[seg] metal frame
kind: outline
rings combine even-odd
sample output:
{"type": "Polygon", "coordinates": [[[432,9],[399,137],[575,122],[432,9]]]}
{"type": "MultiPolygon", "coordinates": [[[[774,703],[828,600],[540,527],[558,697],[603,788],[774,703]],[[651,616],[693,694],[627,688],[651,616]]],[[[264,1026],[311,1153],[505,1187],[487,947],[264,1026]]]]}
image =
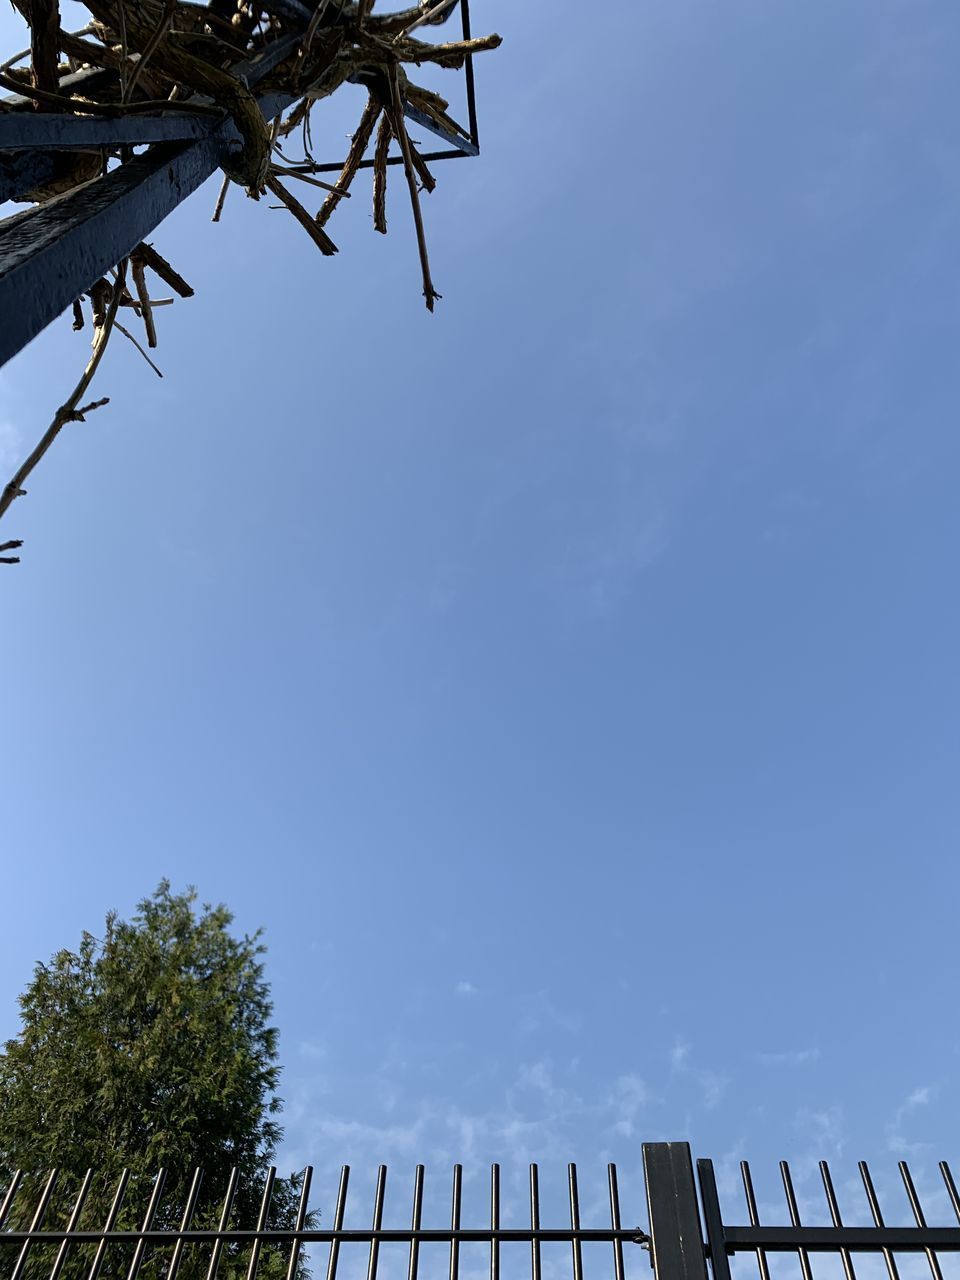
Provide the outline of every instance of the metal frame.
{"type": "MultiPolygon", "coordinates": [[[[54,153],[71,148],[104,149],[148,144],[148,150],[94,181],[46,204],[35,206],[0,221],[0,367],[10,359],[148,235],[219,167],[227,151],[240,142],[234,124],[221,113],[196,115],[177,110],[160,116],[95,118],[26,110],[0,113],[0,202],[16,199],[51,178],[54,153]]],[[[445,130],[408,104],[408,117],[443,140],[448,147],[423,154],[430,161],[480,154],[472,58],[466,57],[464,71],[470,134],[469,141],[445,130]]],[[[281,37],[234,71],[252,88],[297,46],[303,31],[281,37]]],[[[270,0],[265,6],[307,26],[312,11],[299,0],[270,0]]],[[[265,118],[271,119],[296,100],[293,96],[271,94],[260,102],[265,118]]],[[[103,72],[93,68],[64,78],[60,87],[78,89],[103,72]]],[[[470,38],[469,0],[459,0],[464,40],[470,38]]],[[[339,171],[343,162],[319,165],[313,172],[339,171]]],[[[393,155],[387,163],[400,163],[403,158],[393,155]]],[[[7,104],[24,103],[14,96],[7,104]]]]}

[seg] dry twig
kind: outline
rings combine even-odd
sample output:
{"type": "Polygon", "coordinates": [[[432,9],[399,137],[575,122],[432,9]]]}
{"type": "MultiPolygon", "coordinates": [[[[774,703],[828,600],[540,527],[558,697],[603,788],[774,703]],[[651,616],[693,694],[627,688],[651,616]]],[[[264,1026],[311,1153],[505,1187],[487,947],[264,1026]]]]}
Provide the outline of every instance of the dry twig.
{"type": "Polygon", "coordinates": [[[273,174],[268,174],[266,181],[267,189],[276,195],[301,224],[325,256],[331,256],[339,252],[336,245],[309,212],[280,182],[273,174]]]}
{"type": "Polygon", "coordinates": [[[374,158],[373,211],[374,229],[382,234],[387,234],[386,205],[387,177],[389,150],[392,135],[392,131],[388,114],[384,112],[379,126],[374,158]]]}
{"type": "Polygon", "coordinates": [[[337,189],[329,195],[316,216],[317,223],[322,226],[326,223],[339,202],[347,192],[364,156],[378,118],[382,110],[381,104],[371,95],[368,100],[357,129],[353,136],[349,153],[337,182],[337,189]]]}
{"type": "Polygon", "coordinates": [[[120,264],[117,282],[113,287],[112,297],[95,336],[92,354],[79,381],[67,399],[56,412],[51,423],[32,452],[0,493],[0,519],[4,515],[16,498],[24,495],[23,483],[46,453],[64,426],[69,422],[84,420],[84,414],[107,403],[107,398],[78,408],[82,397],[93,378],[101,361],[115,323],[123,289],[126,270],[126,260],[120,264]]]}
{"type": "Polygon", "coordinates": [[[441,298],[432,281],[421,209],[410,140],[406,130],[398,75],[394,69],[390,77],[392,100],[393,129],[397,136],[403,157],[403,165],[409,188],[418,244],[423,281],[423,293],[427,309],[433,313],[436,300],[441,298]]]}

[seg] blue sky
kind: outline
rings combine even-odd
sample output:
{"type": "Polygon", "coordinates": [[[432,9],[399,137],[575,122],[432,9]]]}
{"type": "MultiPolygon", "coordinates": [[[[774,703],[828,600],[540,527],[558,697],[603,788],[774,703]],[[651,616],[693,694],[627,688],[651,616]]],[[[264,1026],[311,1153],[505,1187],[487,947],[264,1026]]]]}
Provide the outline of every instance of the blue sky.
{"type": "MultiPolygon", "coordinates": [[[[774,1197],[777,1157],[796,1159],[805,1196],[814,1194],[813,1157],[831,1157],[843,1186],[862,1155],[888,1171],[908,1152],[925,1188],[957,1146],[956,863],[960,616],[956,586],[960,143],[955,122],[960,9],[948,1],[614,0],[585,28],[582,5],[475,0],[474,27],[503,33],[504,47],[478,64],[484,157],[443,167],[425,209],[440,307],[424,313],[409,212],[395,180],[387,240],[372,234],[363,179],[329,226],[342,251],[327,261],[285,215],[232,196],[221,225],[211,226],[212,182],[165,223],[154,242],[197,288],[197,298],[160,313],[162,383],[126,344],[113,346],[96,387],[112,404],[63,436],[3,526],[26,541],[24,563],[2,577],[4,915],[0,941],[0,1033],[16,1030],[15,999],[34,963],[169,878],[233,907],[242,928],[265,927],[283,1058],[288,1165],[353,1163],[360,1181],[384,1158],[403,1175],[421,1158],[441,1181],[460,1156],[480,1215],[485,1162],[581,1163],[585,1206],[601,1203],[605,1160],[622,1165],[625,1218],[640,1218],[639,1142],[687,1137],[730,1178],[741,1154],[754,1160],[762,1197],[774,1197]]],[[[10,470],[86,360],[86,343],[63,319],[0,374],[0,447],[10,470]]],[[[360,106],[352,97],[316,118],[335,159],[360,106]]],[[[9,13],[1,15],[5,47],[20,43],[9,13]]]]}

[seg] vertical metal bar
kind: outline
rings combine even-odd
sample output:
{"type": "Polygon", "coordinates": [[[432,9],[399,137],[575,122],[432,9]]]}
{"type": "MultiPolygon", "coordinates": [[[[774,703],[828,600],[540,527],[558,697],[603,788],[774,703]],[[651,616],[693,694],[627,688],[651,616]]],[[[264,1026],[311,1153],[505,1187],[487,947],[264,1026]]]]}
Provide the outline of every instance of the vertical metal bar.
{"type": "MultiPolygon", "coordinates": [[[[55,1167],[49,1173],[29,1227],[30,1232],[38,1231],[42,1224],[57,1181],[58,1171],[55,1167]]],[[[20,1280],[31,1248],[31,1241],[27,1240],[22,1246],[9,1280],[20,1280]]]]}
{"type": "MultiPolygon", "coordinates": [[[[749,1164],[744,1160],[740,1165],[750,1224],[754,1226],[759,1226],[759,1220],[756,1201],[749,1164]]],[[[758,1246],[756,1253],[761,1280],[770,1280],[770,1276],[765,1251],[758,1246]]]]}
{"type": "MultiPolygon", "coordinates": [[[[372,1225],[373,1232],[380,1231],[382,1224],[387,1169],[386,1165],[379,1165],[372,1225]]],[[[372,1239],[370,1247],[367,1275],[367,1280],[376,1280],[379,1252],[379,1243],[378,1239],[372,1239]]]]}
{"type": "MultiPolygon", "coordinates": [[[[475,146],[479,149],[479,137],[475,90],[475,80],[472,56],[467,56],[464,65],[470,133],[471,139],[475,146]]],[[[467,42],[471,37],[471,28],[469,8],[469,0],[461,0],[461,16],[463,39],[467,42]]]]}
{"type": "MultiPolygon", "coordinates": [[[[865,1161],[859,1161],[858,1166],[873,1220],[875,1226],[884,1227],[884,1223],[879,1203],[869,1170],[865,1161]]],[[[892,1252],[889,1248],[885,1247],[881,1250],[886,1264],[889,1280],[900,1280],[896,1262],[892,1252]]]]}
{"type": "MultiPolygon", "coordinates": [[[[531,1230],[535,1232],[540,1230],[539,1187],[538,1170],[536,1163],[531,1163],[529,1167],[530,1197],[530,1218],[531,1230]]],[[[538,1239],[532,1239],[531,1244],[531,1280],[541,1280],[541,1247],[538,1239]]]]}
{"type": "Polygon", "coordinates": [[[415,1172],[415,1181],[411,1228],[411,1235],[408,1268],[408,1280],[417,1280],[419,1259],[419,1248],[420,1244],[417,1234],[421,1227],[424,1169],[423,1164],[417,1164],[415,1172]]]}
{"type": "Polygon", "coordinates": [[[108,1243],[107,1236],[114,1228],[123,1200],[129,1179],[129,1168],[122,1171],[114,1197],[107,1216],[103,1230],[103,1237],[100,1241],[87,1280],[97,1280],[102,1267],[108,1243]]]}
{"type": "Polygon", "coordinates": [[[568,1177],[570,1212],[573,1280],[583,1280],[582,1255],[582,1244],[579,1236],[580,1228],[580,1218],[579,1197],[576,1164],[568,1163],[568,1177]]]}
{"type": "Polygon", "coordinates": [[[158,1207],[166,1175],[165,1169],[161,1168],[156,1177],[141,1229],[141,1238],[137,1240],[132,1261],[128,1273],[127,1280],[136,1280],[146,1249],[146,1243],[142,1236],[150,1230],[158,1207]]]}
{"type": "Polygon", "coordinates": [[[697,1169],[711,1264],[714,1280],[730,1280],[730,1269],[716,1180],[712,1161],[707,1159],[698,1159],[697,1169]]]}
{"type": "MultiPolygon", "coordinates": [[[[611,1226],[612,1230],[616,1232],[621,1229],[621,1223],[617,1172],[615,1163],[608,1163],[608,1180],[611,1226]]],[[[613,1245],[615,1280],[625,1280],[623,1250],[621,1239],[614,1239],[613,1245]]]]}
{"type": "MultiPolygon", "coordinates": [[[[911,1174],[905,1161],[899,1161],[898,1166],[917,1226],[924,1229],[927,1225],[911,1174]]],[[[927,1257],[933,1280],[943,1280],[941,1268],[936,1253],[929,1247],[924,1250],[927,1257]]]]}
{"type": "MultiPolygon", "coordinates": [[[[792,1225],[798,1227],[802,1225],[791,1175],[787,1161],[780,1161],[780,1171],[792,1225]]],[[[813,1280],[808,1252],[801,1247],[798,1252],[803,1280],[813,1280]]]]}
{"type": "MultiPolygon", "coordinates": [[[[451,1220],[451,1231],[455,1232],[460,1229],[461,1215],[462,1169],[461,1164],[455,1164],[453,1168],[451,1220]]],[[[449,1264],[449,1280],[459,1280],[459,1241],[451,1238],[449,1264]]]]}
{"type": "MultiPolygon", "coordinates": [[[[829,1169],[826,1161],[820,1161],[819,1166],[832,1224],[836,1228],[842,1227],[842,1220],[829,1169]]],[[[840,1253],[845,1275],[845,1280],[856,1280],[855,1272],[850,1251],[844,1247],[840,1247],[840,1253]]]]}
{"type": "Polygon", "coordinates": [[[651,1252],[657,1280],[707,1280],[706,1262],[689,1143],[654,1143],[643,1145],[643,1158],[651,1233],[651,1252]]]}
{"type": "Polygon", "coordinates": [[[13,1175],[9,1186],[0,1205],[0,1229],[2,1229],[16,1194],[22,1182],[23,1174],[21,1170],[16,1170],[13,1175]]]}
{"type": "MultiPolygon", "coordinates": [[[[237,1185],[239,1171],[237,1167],[232,1167],[219,1221],[218,1230],[221,1234],[226,1231],[228,1227],[237,1185]]],[[[223,1248],[223,1239],[217,1239],[214,1243],[207,1274],[207,1280],[215,1280],[223,1248]]]]}
{"type": "MultiPolygon", "coordinates": [[[[342,1230],[343,1225],[348,1188],[350,1169],[349,1165],[342,1165],[341,1174],[334,1217],[333,1230],[338,1233],[342,1230]]],[[[335,1280],[339,1257],[340,1241],[335,1237],[331,1242],[327,1270],[327,1280],[335,1280]]]]}
{"type": "Polygon", "coordinates": [[[490,1266],[490,1280],[499,1280],[500,1268],[500,1242],[498,1236],[500,1228],[500,1165],[494,1162],[491,1166],[490,1202],[491,1239],[490,1266]]]}
{"type": "MultiPolygon", "coordinates": [[[[93,1175],[93,1170],[89,1168],[86,1172],[67,1224],[67,1232],[76,1230],[89,1190],[93,1175]]],[[[65,1262],[70,1241],[62,1240],[48,1280],[57,1280],[65,1262]]]]}
{"type": "MultiPolygon", "coordinates": [[[[180,1230],[185,1232],[189,1229],[196,1206],[203,1175],[203,1169],[195,1168],[185,1207],[181,1220],[180,1230]]],[[[179,1238],[175,1243],[165,1280],[176,1280],[186,1242],[179,1238]]]]}
{"type": "MultiPolygon", "coordinates": [[[[313,1168],[308,1165],[304,1171],[295,1229],[298,1233],[303,1230],[306,1219],[313,1168]]],[[[285,1280],[295,1280],[302,1243],[298,1237],[293,1242],[285,1280]]]]}
{"type": "MultiPolygon", "coordinates": [[[[256,1232],[263,1232],[266,1227],[276,1174],[276,1168],[271,1165],[266,1176],[256,1228],[256,1232]]],[[[255,1280],[262,1244],[261,1239],[256,1239],[253,1243],[245,1280],[255,1280]]]]}
{"type": "MultiPolygon", "coordinates": [[[[960,1223],[960,1195],[955,1184],[952,1173],[946,1160],[939,1162],[939,1169],[949,1196],[955,1215],[960,1223]]],[[[2,1214],[0,1214],[0,1224],[2,1224],[2,1214]]]]}

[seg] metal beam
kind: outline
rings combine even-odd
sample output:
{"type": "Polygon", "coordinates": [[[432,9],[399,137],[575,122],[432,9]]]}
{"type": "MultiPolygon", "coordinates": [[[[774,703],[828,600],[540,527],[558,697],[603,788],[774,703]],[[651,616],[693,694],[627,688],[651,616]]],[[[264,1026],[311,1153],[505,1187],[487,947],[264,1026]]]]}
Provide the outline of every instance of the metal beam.
{"type": "Polygon", "coordinates": [[[0,364],[5,363],[109,269],[126,255],[217,168],[222,154],[222,140],[215,136],[200,142],[158,145],[95,182],[5,220],[0,225],[0,364]]]}
{"type": "Polygon", "coordinates": [[[708,1280],[704,1247],[689,1143],[652,1143],[642,1147],[650,1223],[652,1259],[657,1280],[708,1280]]]}
{"type": "Polygon", "coordinates": [[[8,112],[0,114],[0,151],[20,151],[38,148],[76,148],[133,146],[159,142],[180,141],[207,137],[219,121],[208,115],[180,112],[172,112],[157,116],[119,116],[115,118],[103,118],[57,113],[8,112]]]}
{"type": "Polygon", "coordinates": [[[576,1240],[585,1243],[637,1243],[637,1229],[594,1229],[565,1227],[554,1229],[477,1228],[473,1229],[358,1229],[335,1230],[304,1229],[299,1231],[281,1228],[216,1230],[212,1229],[84,1230],[71,1231],[67,1229],[4,1231],[0,1237],[0,1245],[13,1245],[34,1242],[58,1243],[67,1240],[79,1244],[107,1241],[119,1244],[128,1244],[143,1240],[148,1243],[168,1244],[181,1240],[187,1243],[206,1244],[216,1242],[244,1244],[299,1241],[303,1243],[408,1243],[413,1240],[426,1244],[473,1243],[569,1243],[576,1240]]]}
{"type": "Polygon", "coordinates": [[[479,148],[469,139],[459,134],[446,130],[436,122],[426,113],[407,102],[404,107],[405,116],[444,141],[447,145],[455,148],[465,155],[473,157],[479,156],[479,148]]]}
{"type": "Polygon", "coordinates": [[[878,1252],[884,1249],[908,1252],[921,1252],[927,1250],[958,1252],[960,1248],[960,1227],[844,1227],[821,1226],[798,1227],[724,1226],[724,1235],[727,1251],[753,1251],[759,1247],[769,1251],[795,1252],[799,1249],[823,1252],[838,1252],[842,1247],[853,1252],[878,1252]]]}

